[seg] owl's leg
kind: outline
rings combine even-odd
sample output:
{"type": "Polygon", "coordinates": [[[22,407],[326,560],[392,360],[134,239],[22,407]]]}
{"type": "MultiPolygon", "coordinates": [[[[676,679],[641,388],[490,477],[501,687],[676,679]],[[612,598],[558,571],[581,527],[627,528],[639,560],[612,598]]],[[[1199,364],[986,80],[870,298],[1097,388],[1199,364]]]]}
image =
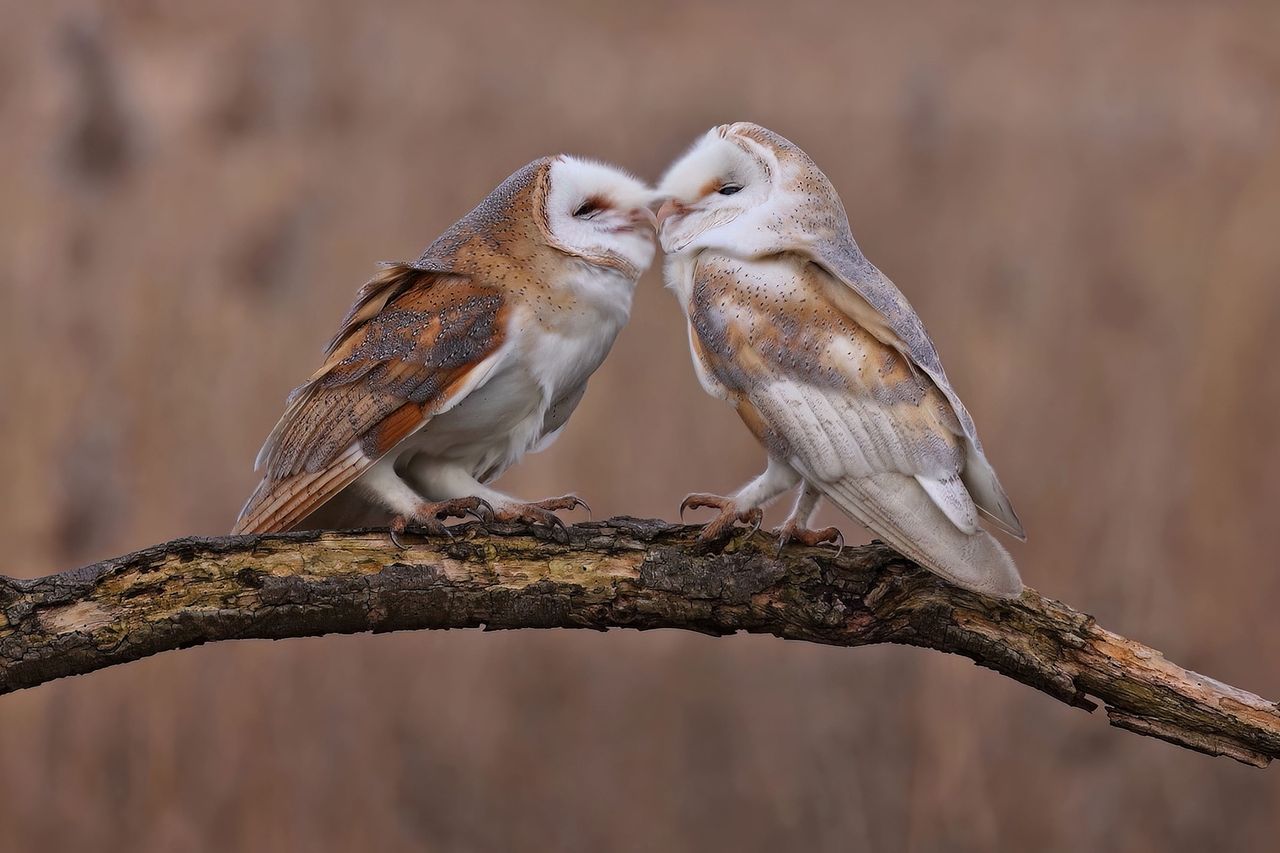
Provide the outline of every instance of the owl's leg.
{"type": "Polygon", "coordinates": [[[476,496],[463,496],[434,501],[426,500],[396,473],[392,464],[378,463],[360,479],[360,486],[371,499],[388,509],[393,515],[390,530],[392,541],[399,547],[403,547],[397,537],[411,527],[430,535],[450,535],[442,520],[451,517],[463,518],[470,515],[482,520],[493,515],[493,510],[485,500],[476,496]]]}
{"type": "Polygon", "coordinates": [[[558,510],[570,510],[580,507],[589,508],[585,501],[573,495],[555,497],[529,502],[504,494],[481,483],[464,467],[428,459],[419,459],[410,464],[414,481],[425,494],[432,499],[444,501],[460,496],[464,499],[480,499],[491,511],[490,520],[545,526],[565,530],[564,522],[554,513],[558,510]]]}
{"type": "Polygon", "coordinates": [[[822,494],[806,481],[802,487],[793,510],[785,523],[774,531],[779,540],[778,549],[779,554],[787,544],[794,541],[811,547],[825,543],[838,543],[837,556],[843,550],[843,534],[835,527],[812,529],[810,524],[822,494]]]}
{"type": "Polygon", "coordinates": [[[682,518],[685,509],[708,507],[720,509],[720,514],[703,528],[698,538],[705,542],[716,542],[724,540],[737,522],[753,525],[753,529],[759,529],[763,516],[763,507],[779,495],[791,488],[800,480],[799,475],[786,463],[770,458],[765,471],[730,497],[724,497],[701,493],[690,494],[681,502],[680,510],[682,518]]]}

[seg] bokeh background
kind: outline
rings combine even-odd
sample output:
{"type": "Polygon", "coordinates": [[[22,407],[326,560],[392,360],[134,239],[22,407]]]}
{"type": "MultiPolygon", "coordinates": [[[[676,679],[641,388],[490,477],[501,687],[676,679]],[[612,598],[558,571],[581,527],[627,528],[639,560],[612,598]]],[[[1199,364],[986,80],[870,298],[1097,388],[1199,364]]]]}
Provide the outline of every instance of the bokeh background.
{"type": "MultiPolygon", "coordinates": [[[[1276,521],[1280,500],[1280,238],[1280,7],[1274,3],[778,2],[339,3],[2,0],[0,25],[0,571],[34,577],[185,534],[225,533],[254,481],[250,462],[291,387],[311,372],[333,327],[378,260],[410,258],[517,166],[541,154],[568,150],[617,162],[650,179],[709,125],[750,118],[804,146],[839,187],[863,250],[903,288],[927,322],[1032,538],[1013,549],[1027,581],[1195,669],[1272,697],[1280,696],[1276,521]]],[[[960,659],[905,648],[826,649],[756,637],[717,639],[674,633],[426,633],[218,645],[151,659],[0,699],[0,844],[11,850],[1272,850],[1280,827],[1280,777],[1133,736],[960,659]]],[[[509,474],[505,488],[531,497],[577,489],[597,511],[671,517],[686,491],[732,489],[758,470],[763,456],[735,416],[696,387],[678,309],[653,268],[640,283],[633,319],[559,443],[509,474]]]]}

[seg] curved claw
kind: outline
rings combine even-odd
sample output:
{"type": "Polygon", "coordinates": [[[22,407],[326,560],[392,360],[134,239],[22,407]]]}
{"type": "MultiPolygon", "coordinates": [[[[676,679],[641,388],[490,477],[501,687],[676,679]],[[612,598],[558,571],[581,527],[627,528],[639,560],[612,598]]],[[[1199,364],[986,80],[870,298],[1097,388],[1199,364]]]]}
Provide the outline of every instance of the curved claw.
{"type": "Polygon", "coordinates": [[[389,537],[392,543],[400,551],[408,550],[408,546],[403,543],[399,538],[400,534],[404,533],[409,522],[405,516],[396,516],[392,520],[388,528],[389,537]]]}
{"type": "Polygon", "coordinates": [[[586,501],[575,495],[573,497],[575,502],[574,506],[569,509],[584,508],[587,512],[589,521],[593,519],[592,509],[586,501]]]}
{"type": "Polygon", "coordinates": [[[569,526],[556,514],[555,509],[572,510],[579,505],[587,506],[585,502],[575,496],[567,496],[563,498],[556,498],[543,501],[511,505],[495,513],[494,520],[534,526],[541,525],[557,531],[558,537],[567,542],[569,538],[569,526]]]}
{"type": "Polygon", "coordinates": [[[759,531],[763,520],[763,510],[757,506],[748,512],[750,520],[751,528],[744,538],[749,539],[759,531]]]}
{"type": "Polygon", "coordinates": [[[437,521],[431,524],[409,524],[402,528],[400,532],[407,532],[416,528],[418,529],[415,531],[427,536],[443,536],[452,541],[455,538],[449,527],[437,521]]]}
{"type": "Polygon", "coordinates": [[[774,530],[778,537],[778,544],[775,554],[780,556],[784,548],[793,541],[811,547],[826,543],[836,543],[835,558],[841,555],[845,546],[845,541],[843,533],[840,529],[833,527],[825,528],[821,530],[809,530],[794,524],[788,523],[774,530]]]}
{"type": "Polygon", "coordinates": [[[724,509],[731,501],[730,499],[702,493],[689,493],[682,501],[679,508],[680,519],[683,523],[684,512],[689,509],[709,508],[724,509]]]}
{"type": "Polygon", "coordinates": [[[493,507],[486,499],[476,497],[477,507],[469,512],[477,519],[485,524],[494,520],[496,513],[493,507]]]}
{"type": "Polygon", "coordinates": [[[534,504],[528,504],[523,509],[516,512],[513,520],[532,526],[542,525],[549,529],[556,540],[563,543],[567,543],[570,537],[567,524],[551,510],[534,504]]]}
{"type": "Polygon", "coordinates": [[[547,525],[553,539],[560,544],[568,544],[571,539],[568,527],[563,520],[553,514],[552,521],[547,525]]]}
{"type": "Polygon", "coordinates": [[[835,556],[835,559],[839,559],[845,547],[845,540],[842,531],[837,529],[837,535],[838,539],[837,548],[835,556]]]}
{"type": "Polygon", "coordinates": [[[402,534],[416,528],[418,532],[428,536],[442,535],[452,541],[454,539],[454,535],[449,528],[433,515],[411,517],[399,516],[394,518],[389,528],[392,541],[399,549],[406,550],[408,546],[404,545],[398,537],[402,534]]]}

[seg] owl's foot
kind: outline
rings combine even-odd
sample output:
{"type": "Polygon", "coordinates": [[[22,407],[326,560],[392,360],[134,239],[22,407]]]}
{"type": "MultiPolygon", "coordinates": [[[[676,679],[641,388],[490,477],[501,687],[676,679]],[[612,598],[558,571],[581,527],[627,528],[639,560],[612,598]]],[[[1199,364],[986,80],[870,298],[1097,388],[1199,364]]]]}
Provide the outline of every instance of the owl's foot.
{"type": "Polygon", "coordinates": [[[567,538],[567,528],[564,522],[554,513],[558,510],[572,510],[580,507],[584,508],[590,513],[590,506],[578,496],[567,495],[532,502],[510,504],[494,512],[494,519],[498,521],[519,523],[545,526],[558,531],[567,538]]]}
{"type": "Polygon", "coordinates": [[[389,532],[392,542],[402,550],[406,547],[399,539],[400,535],[410,530],[430,536],[443,536],[453,538],[448,528],[442,521],[447,518],[463,518],[471,516],[481,521],[492,520],[496,513],[487,501],[477,497],[464,497],[437,502],[424,502],[415,510],[411,516],[399,515],[392,519],[389,532]]]}
{"type": "Polygon", "coordinates": [[[689,495],[681,502],[680,509],[681,520],[686,509],[709,508],[719,509],[721,514],[703,527],[698,539],[705,543],[719,543],[729,538],[736,524],[741,523],[750,525],[749,537],[759,530],[763,517],[763,511],[761,507],[740,508],[732,498],[702,493],[694,493],[689,495]]]}
{"type": "Polygon", "coordinates": [[[780,554],[786,545],[794,542],[811,547],[826,543],[833,543],[837,545],[836,552],[837,557],[841,554],[844,546],[844,540],[843,535],[839,529],[834,527],[829,527],[821,529],[808,529],[797,523],[789,521],[773,531],[778,537],[778,553],[780,554]]]}

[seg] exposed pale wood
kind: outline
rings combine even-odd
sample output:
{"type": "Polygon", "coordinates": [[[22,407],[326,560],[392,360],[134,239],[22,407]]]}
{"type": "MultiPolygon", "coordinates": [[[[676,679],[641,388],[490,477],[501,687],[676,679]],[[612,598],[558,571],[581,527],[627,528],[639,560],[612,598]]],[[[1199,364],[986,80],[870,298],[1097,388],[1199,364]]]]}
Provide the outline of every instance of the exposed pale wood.
{"type": "Polygon", "coordinates": [[[452,628],[679,628],[717,635],[746,631],[839,646],[903,643],[959,654],[1075,706],[1092,710],[1100,699],[1113,725],[1206,753],[1261,766],[1280,753],[1280,712],[1274,703],[1169,663],[1158,651],[1100,628],[1092,618],[1029,590],[1016,602],[992,601],[950,586],[878,544],[846,550],[838,559],[829,549],[790,548],[776,557],[774,540],[761,534],[717,554],[698,546],[694,529],[647,520],[620,518],[575,526],[558,542],[546,531],[499,525],[462,525],[453,541],[408,537],[408,550],[397,550],[380,531],[178,540],[90,566],[35,580],[0,579],[0,694],[175,649],[226,639],[299,637],[333,633],[452,628]]]}

